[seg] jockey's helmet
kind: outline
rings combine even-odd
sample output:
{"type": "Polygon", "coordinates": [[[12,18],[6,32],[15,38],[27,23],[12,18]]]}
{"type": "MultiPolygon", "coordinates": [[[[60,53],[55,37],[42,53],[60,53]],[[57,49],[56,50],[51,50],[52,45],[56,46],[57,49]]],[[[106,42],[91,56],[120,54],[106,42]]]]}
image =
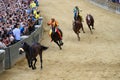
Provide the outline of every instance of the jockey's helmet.
{"type": "Polygon", "coordinates": [[[56,21],[55,20],[55,18],[51,18],[52,22],[56,21]]]}

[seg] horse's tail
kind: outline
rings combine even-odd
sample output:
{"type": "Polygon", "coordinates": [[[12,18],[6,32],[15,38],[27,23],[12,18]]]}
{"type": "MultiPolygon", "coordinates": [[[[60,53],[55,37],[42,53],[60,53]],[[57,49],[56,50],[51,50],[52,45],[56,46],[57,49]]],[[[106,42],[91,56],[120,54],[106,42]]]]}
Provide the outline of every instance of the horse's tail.
{"type": "Polygon", "coordinates": [[[41,50],[43,50],[43,51],[48,49],[48,47],[41,45],[41,50]]]}

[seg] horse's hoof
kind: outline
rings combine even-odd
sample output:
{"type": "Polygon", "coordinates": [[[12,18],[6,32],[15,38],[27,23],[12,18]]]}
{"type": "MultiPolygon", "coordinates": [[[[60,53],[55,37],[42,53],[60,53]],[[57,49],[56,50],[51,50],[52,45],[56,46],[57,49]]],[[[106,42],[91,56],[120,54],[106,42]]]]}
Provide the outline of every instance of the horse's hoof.
{"type": "Polygon", "coordinates": [[[32,68],[32,70],[35,70],[35,68],[32,68]]]}
{"type": "Polygon", "coordinates": [[[64,43],[63,44],[62,40],[60,40],[60,45],[61,47],[64,43]]]}
{"type": "Polygon", "coordinates": [[[29,68],[31,68],[31,65],[29,65],[29,68]]]}
{"type": "Polygon", "coordinates": [[[63,42],[59,45],[63,46],[64,43],[63,42]]]}
{"type": "Polygon", "coordinates": [[[36,67],[33,68],[36,69],[36,67]]]}
{"type": "Polygon", "coordinates": [[[41,70],[43,68],[41,65],[41,70]]]}

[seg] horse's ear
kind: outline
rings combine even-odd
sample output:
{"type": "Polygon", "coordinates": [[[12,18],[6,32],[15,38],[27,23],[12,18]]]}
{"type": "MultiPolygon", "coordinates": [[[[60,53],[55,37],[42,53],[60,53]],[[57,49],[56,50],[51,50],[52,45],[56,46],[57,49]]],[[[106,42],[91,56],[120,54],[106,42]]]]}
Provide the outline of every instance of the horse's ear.
{"type": "Polygon", "coordinates": [[[21,44],[28,44],[25,42],[21,42],[21,44]]]}
{"type": "Polygon", "coordinates": [[[48,47],[41,45],[41,49],[43,50],[47,50],[48,48],[48,47]]]}

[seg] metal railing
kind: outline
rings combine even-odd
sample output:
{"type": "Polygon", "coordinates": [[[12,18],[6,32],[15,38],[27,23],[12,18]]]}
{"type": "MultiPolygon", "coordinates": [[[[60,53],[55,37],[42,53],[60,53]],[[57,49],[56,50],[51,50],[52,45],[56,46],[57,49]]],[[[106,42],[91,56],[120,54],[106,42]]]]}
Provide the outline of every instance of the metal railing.
{"type": "Polygon", "coordinates": [[[87,0],[89,1],[96,5],[111,11],[116,13],[120,14],[120,4],[116,3],[114,3],[110,0],[87,0]]]}

